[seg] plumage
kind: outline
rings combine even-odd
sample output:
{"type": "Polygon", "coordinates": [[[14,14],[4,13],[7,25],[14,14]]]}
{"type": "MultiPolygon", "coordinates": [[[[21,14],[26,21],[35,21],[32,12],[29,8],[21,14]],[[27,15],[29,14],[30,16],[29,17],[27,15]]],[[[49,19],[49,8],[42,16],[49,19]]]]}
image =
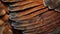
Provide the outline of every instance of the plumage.
{"type": "MultiPolygon", "coordinates": [[[[53,32],[58,29],[57,28],[59,28],[60,27],[60,13],[54,10],[53,9],[55,9],[59,4],[56,4],[55,2],[57,2],[57,0],[55,0],[55,1],[53,0],[53,1],[50,0],[23,0],[23,1],[19,1],[19,2],[14,0],[12,1],[8,1],[6,0],[6,2],[4,1],[2,1],[6,3],[6,2],[9,2],[9,6],[7,6],[9,8],[7,9],[10,13],[9,13],[10,18],[9,18],[12,21],[10,22],[11,24],[14,27],[14,29],[17,29],[17,30],[22,30],[23,32],[22,32],[23,34],[49,34],[49,33],[53,33],[54,34],[53,32]],[[10,4],[11,2],[12,4],[10,4]],[[55,3],[54,5],[53,3],[55,3]],[[51,11],[50,9],[52,9],[51,11]],[[20,4],[20,3],[22,3],[20,4]],[[46,5],[44,6],[44,5],[46,5]],[[50,7],[48,8],[48,7],[50,7]],[[54,2],[53,2],[54,1],[54,2]],[[15,3],[14,3],[15,2],[15,3]],[[51,3],[52,3],[52,4],[51,3]],[[53,4],[53,5],[52,4],[53,4]],[[56,6],[55,6],[56,5],[56,6]],[[12,23],[11,22],[12,22],[12,23]]],[[[18,34],[14,32],[14,34],[18,34]]],[[[8,4],[5,4],[8,5],[8,4]]],[[[56,33],[56,32],[55,32],[56,33]]],[[[20,34],[20,33],[19,34],[20,34]]]]}
{"type": "Polygon", "coordinates": [[[5,34],[9,34],[9,32],[12,33],[8,30],[12,30],[8,28],[10,28],[8,24],[7,26],[7,22],[9,18],[9,15],[7,14],[8,12],[8,10],[6,6],[4,6],[4,5],[0,0],[0,34],[5,34]],[[8,32],[8,33],[7,33],[7,32],[8,32]]]}
{"type": "Polygon", "coordinates": [[[22,1],[24,0],[1,0],[4,2],[17,2],[22,1]]]}
{"type": "Polygon", "coordinates": [[[45,6],[46,6],[50,9],[54,9],[56,11],[60,12],[60,0],[42,0],[45,2],[43,2],[45,6]]]}

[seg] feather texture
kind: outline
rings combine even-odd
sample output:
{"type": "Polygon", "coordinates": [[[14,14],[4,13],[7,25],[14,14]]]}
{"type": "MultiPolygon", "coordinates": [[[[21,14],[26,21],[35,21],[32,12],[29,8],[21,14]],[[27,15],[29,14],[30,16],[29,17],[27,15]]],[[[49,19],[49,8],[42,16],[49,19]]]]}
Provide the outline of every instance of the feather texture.
{"type": "MultiPolygon", "coordinates": [[[[52,2],[53,5],[51,5],[51,1],[48,0],[46,1],[44,0],[44,5],[43,5],[43,0],[23,0],[23,1],[20,1],[19,2],[14,0],[15,3],[12,2],[12,4],[9,4],[9,6],[7,6],[9,11],[10,11],[10,14],[9,15],[10,15],[10,20],[12,20],[12,25],[14,27],[14,29],[17,29],[17,30],[23,30],[23,34],[47,34],[54,31],[56,28],[60,27],[59,25],[60,25],[60,13],[59,12],[55,12],[54,10],[49,10],[47,7],[44,6],[45,5],[51,8],[50,9],[53,9],[58,6],[59,4],[56,5],[56,3],[55,3],[57,0],[53,2],[52,2]],[[55,4],[53,4],[53,3],[55,3],[55,4]],[[54,6],[54,5],[56,5],[56,6],[54,6]],[[48,3],[49,2],[49,3],[48,3]],[[53,6],[54,6],[54,7],[53,6]]],[[[11,3],[9,0],[9,3],[11,3]]],[[[3,2],[5,2],[4,0],[3,2]]],[[[8,2],[8,1],[7,1],[8,2]]]]}
{"type": "Polygon", "coordinates": [[[47,6],[48,6],[49,9],[53,9],[59,12],[60,12],[60,0],[42,0],[44,1],[44,5],[47,6]]]}
{"type": "Polygon", "coordinates": [[[7,14],[8,10],[6,6],[4,6],[4,4],[0,1],[0,34],[9,34],[9,32],[11,33],[9,30],[11,30],[11,29],[9,29],[10,28],[9,25],[7,25],[7,22],[9,18],[9,15],[7,14]],[[7,30],[7,32],[5,32],[7,30]],[[7,32],[8,32],[8,33],[7,32]]]}

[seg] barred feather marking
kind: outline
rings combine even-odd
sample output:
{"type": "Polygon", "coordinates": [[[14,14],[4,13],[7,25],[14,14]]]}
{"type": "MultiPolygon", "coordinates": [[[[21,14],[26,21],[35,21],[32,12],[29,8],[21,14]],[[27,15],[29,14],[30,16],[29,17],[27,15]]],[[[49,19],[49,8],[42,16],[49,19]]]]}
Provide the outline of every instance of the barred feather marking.
{"type": "MultiPolygon", "coordinates": [[[[18,6],[14,8],[8,9],[11,11],[23,10],[26,9],[31,8],[31,7],[40,5],[41,2],[37,1],[38,2],[34,2],[26,5],[18,6]]],[[[11,7],[11,6],[10,5],[10,7],[11,7]]]]}
{"type": "MultiPolygon", "coordinates": [[[[22,9],[22,11],[20,10],[20,8],[18,8],[19,9],[19,11],[15,9],[16,7],[14,7],[14,10],[16,10],[16,11],[14,11],[10,13],[11,16],[10,17],[12,18],[9,20],[16,21],[12,23],[12,26],[14,26],[14,28],[19,30],[25,30],[23,31],[23,34],[43,34],[44,33],[45,34],[45,33],[47,34],[56,29],[55,28],[60,27],[59,25],[60,25],[60,19],[59,19],[60,18],[60,13],[56,12],[54,10],[48,10],[48,8],[46,8],[45,6],[43,6],[42,2],[43,3],[42,0],[38,0],[35,2],[35,0],[34,0],[34,2],[32,2],[32,3],[30,2],[30,3],[27,3],[25,4],[23,3],[23,0],[21,5],[21,8],[22,6],[25,6],[25,7],[23,7],[24,9],[22,9]],[[30,6],[33,5],[32,8],[30,6]],[[26,8],[26,6],[28,6],[28,8],[26,8]],[[37,1],[39,1],[39,3],[37,1]],[[36,6],[35,3],[36,3],[36,6]],[[13,13],[13,16],[12,13],[13,13]],[[28,8],[30,8],[28,9],[28,8]],[[41,2],[41,3],[40,3],[41,2]],[[37,5],[38,4],[38,5],[37,5]],[[59,24],[59,25],[58,24],[59,24]]],[[[15,4],[11,5],[11,6],[15,6],[15,4]]],[[[19,5],[16,5],[16,6],[20,7],[19,5]]],[[[16,4],[20,2],[18,2],[16,4]]],[[[10,6],[7,6],[10,7],[10,6]]],[[[28,0],[27,0],[28,1],[28,0]]]]}

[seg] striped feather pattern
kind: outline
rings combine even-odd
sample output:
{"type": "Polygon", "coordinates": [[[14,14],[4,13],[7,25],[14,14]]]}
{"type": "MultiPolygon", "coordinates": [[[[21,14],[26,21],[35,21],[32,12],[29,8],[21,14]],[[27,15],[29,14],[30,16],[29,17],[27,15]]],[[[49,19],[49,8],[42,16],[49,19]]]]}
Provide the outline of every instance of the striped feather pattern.
{"type": "MultiPolygon", "coordinates": [[[[23,30],[23,34],[47,34],[55,30],[56,28],[60,27],[59,25],[60,25],[60,13],[53,10],[50,10],[49,9],[43,5],[43,0],[23,0],[23,1],[19,1],[19,2],[15,1],[14,2],[12,1],[10,2],[10,1],[6,1],[10,3],[12,2],[12,4],[9,4],[9,6],[7,6],[10,12],[10,20],[12,20],[12,25],[15,29],[17,29],[17,30],[23,30]],[[15,3],[14,3],[15,2],[15,3]]],[[[4,3],[5,1],[3,1],[4,3]]]]}

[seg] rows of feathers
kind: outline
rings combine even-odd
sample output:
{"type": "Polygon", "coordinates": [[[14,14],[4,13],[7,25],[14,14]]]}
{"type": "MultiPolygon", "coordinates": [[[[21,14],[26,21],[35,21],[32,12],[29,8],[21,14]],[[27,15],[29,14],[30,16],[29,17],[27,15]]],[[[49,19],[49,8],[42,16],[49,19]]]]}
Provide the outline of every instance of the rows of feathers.
{"type": "MultiPolygon", "coordinates": [[[[59,10],[60,10],[60,6],[59,6],[59,0],[12,0],[10,1],[10,0],[1,0],[0,4],[1,4],[0,7],[1,9],[0,9],[0,26],[4,25],[4,23],[6,23],[8,20],[14,21],[12,22],[12,25],[14,28],[18,30],[23,30],[23,34],[43,34],[44,33],[44,34],[49,34],[50,32],[55,31],[58,27],[60,27],[60,11],[59,10]],[[43,3],[45,4],[43,5],[43,3]],[[45,6],[44,6],[45,5],[45,6]]],[[[6,32],[7,33],[7,32],[6,32]]],[[[4,34],[5,34],[5,33],[4,34]]]]}

